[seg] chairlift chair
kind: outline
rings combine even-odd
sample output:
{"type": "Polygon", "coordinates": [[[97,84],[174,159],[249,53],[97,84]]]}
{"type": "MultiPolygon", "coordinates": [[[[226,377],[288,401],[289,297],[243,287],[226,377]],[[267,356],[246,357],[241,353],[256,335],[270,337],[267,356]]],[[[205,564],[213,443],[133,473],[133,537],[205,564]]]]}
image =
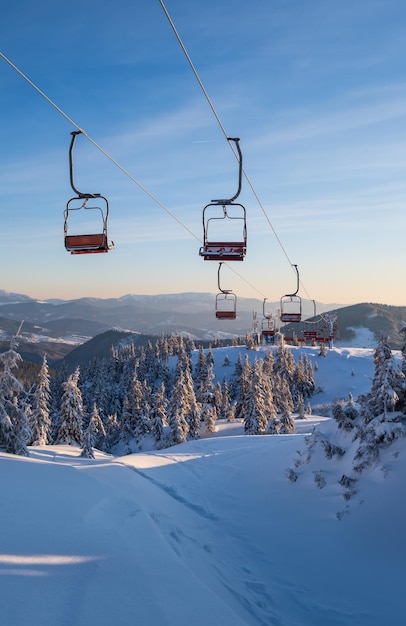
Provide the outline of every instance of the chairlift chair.
{"type": "Polygon", "coordinates": [[[314,309],[312,321],[306,320],[304,323],[303,338],[305,342],[310,343],[315,343],[318,333],[318,321],[316,318],[316,303],[313,299],[313,305],[314,309]]]}
{"type": "Polygon", "coordinates": [[[70,181],[72,189],[76,195],[68,201],[64,214],[64,240],[66,250],[72,254],[106,253],[114,247],[114,243],[108,241],[107,230],[107,226],[109,214],[109,204],[107,199],[100,194],[82,193],[76,187],[74,181],[73,150],[77,135],[82,133],[82,130],[71,132],[72,138],[69,150],[70,181]],[[84,234],[73,233],[71,227],[72,217],[75,212],[81,210],[92,219],[95,224],[90,233],[84,234]],[[96,216],[96,221],[92,218],[96,216]]]}
{"type": "Polygon", "coordinates": [[[272,312],[266,313],[265,306],[266,298],[264,298],[263,305],[263,310],[262,331],[262,335],[268,343],[270,342],[272,337],[274,337],[276,332],[272,312]]]}
{"type": "Polygon", "coordinates": [[[242,179],[242,154],[239,144],[240,138],[228,138],[229,142],[233,141],[237,148],[239,164],[239,180],[237,193],[231,199],[221,199],[213,200],[203,208],[203,245],[200,249],[198,254],[206,260],[217,261],[243,261],[246,253],[247,241],[246,210],[243,205],[235,202],[241,191],[242,179]],[[231,238],[232,240],[216,237],[216,227],[220,226],[219,220],[228,220],[227,225],[231,225],[231,222],[238,222],[241,227],[237,233],[242,235],[239,239],[231,238]]]}
{"type": "Polygon", "coordinates": [[[297,294],[299,290],[299,274],[298,270],[297,265],[292,265],[295,269],[297,277],[297,288],[294,293],[283,295],[280,301],[280,320],[285,323],[299,323],[302,318],[302,305],[301,298],[297,294]]]}
{"type": "Polygon", "coordinates": [[[221,292],[216,295],[215,308],[215,314],[217,319],[222,320],[235,320],[237,317],[237,298],[235,294],[230,290],[225,290],[221,288],[220,281],[220,272],[222,263],[220,261],[218,271],[218,287],[221,292]]]}

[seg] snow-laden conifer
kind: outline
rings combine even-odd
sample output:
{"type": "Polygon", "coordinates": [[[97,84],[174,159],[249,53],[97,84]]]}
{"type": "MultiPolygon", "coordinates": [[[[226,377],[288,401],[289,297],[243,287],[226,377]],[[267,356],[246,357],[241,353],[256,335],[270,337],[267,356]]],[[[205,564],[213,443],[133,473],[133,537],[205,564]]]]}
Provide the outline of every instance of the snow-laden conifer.
{"type": "Polygon", "coordinates": [[[295,423],[292,417],[292,413],[294,406],[287,379],[283,378],[281,383],[280,404],[280,409],[279,432],[282,434],[286,434],[294,432],[295,428],[295,423]]]}
{"type": "Polygon", "coordinates": [[[188,426],[188,430],[187,439],[198,439],[200,436],[200,428],[202,420],[201,411],[201,407],[199,406],[194,398],[190,406],[186,415],[186,419],[188,426]]]}
{"type": "Polygon", "coordinates": [[[94,452],[94,448],[96,441],[98,433],[102,433],[105,437],[106,433],[103,424],[100,417],[96,404],[94,403],[92,411],[90,418],[89,423],[83,434],[82,441],[82,450],[81,455],[82,457],[94,459],[95,457],[94,452]]]}
{"type": "Polygon", "coordinates": [[[383,333],[380,338],[377,346],[374,352],[374,376],[370,392],[367,396],[367,401],[369,412],[372,418],[383,414],[387,416],[389,412],[394,412],[397,408],[400,397],[404,394],[405,378],[404,373],[394,365],[393,357],[389,342],[389,337],[383,333]]]}
{"type": "Polygon", "coordinates": [[[167,412],[167,419],[170,430],[170,445],[174,445],[185,442],[188,434],[188,426],[186,418],[188,407],[189,399],[186,393],[183,378],[183,373],[181,372],[177,382],[174,386],[172,392],[168,405],[167,412]]]}
{"type": "Polygon", "coordinates": [[[51,423],[49,406],[50,402],[50,385],[49,370],[46,357],[44,354],[42,365],[39,374],[39,381],[34,394],[32,411],[30,417],[30,425],[32,433],[31,440],[31,445],[47,445],[50,441],[50,437],[51,423]]]}
{"type": "Polygon", "coordinates": [[[265,379],[263,375],[262,359],[257,359],[254,364],[250,384],[245,394],[243,409],[244,430],[246,434],[251,435],[265,434],[267,425],[267,409],[266,405],[267,399],[267,392],[265,384],[265,379]]]}
{"type": "Polygon", "coordinates": [[[63,385],[64,392],[61,401],[60,422],[55,443],[73,445],[81,445],[82,441],[82,427],[84,414],[82,396],[79,386],[80,367],[77,367],[74,373],[71,374],[63,385]]]}
{"type": "Polygon", "coordinates": [[[161,387],[152,394],[149,415],[150,433],[154,440],[156,448],[159,449],[164,445],[164,427],[167,423],[166,418],[166,409],[168,401],[165,396],[165,388],[163,383],[159,386],[161,387]]]}
{"type": "Polygon", "coordinates": [[[247,396],[249,392],[251,385],[251,381],[252,369],[247,355],[245,355],[244,363],[240,379],[239,392],[235,405],[235,419],[244,419],[244,408],[247,396]]]}
{"type": "Polygon", "coordinates": [[[16,351],[17,343],[17,334],[10,343],[10,349],[0,355],[0,363],[2,364],[3,370],[0,376],[0,446],[4,446],[8,453],[28,456],[28,451],[27,444],[31,436],[31,432],[28,421],[26,407],[26,394],[22,385],[14,375],[13,371],[22,359],[21,355],[16,351]]]}

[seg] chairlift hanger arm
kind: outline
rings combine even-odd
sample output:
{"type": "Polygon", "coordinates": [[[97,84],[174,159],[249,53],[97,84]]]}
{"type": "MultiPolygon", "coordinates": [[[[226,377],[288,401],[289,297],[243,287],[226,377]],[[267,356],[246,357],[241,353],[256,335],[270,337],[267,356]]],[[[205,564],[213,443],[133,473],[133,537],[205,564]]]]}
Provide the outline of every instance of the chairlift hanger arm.
{"type": "Polygon", "coordinates": [[[300,284],[299,273],[298,268],[296,264],[292,264],[292,267],[295,268],[296,273],[297,277],[297,284],[296,291],[292,293],[288,294],[285,294],[287,298],[288,297],[292,297],[296,296],[299,290],[300,284]]]}
{"type": "Polygon", "coordinates": [[[218,288],[221,293],[226,294],[230,294],[232,293],[231,290],[225,290],[221,288],[220,281],[220,272],[223,262],[221,262],[219,263],[218,272],[218,288]]]}
{"type": "Polygon", "coordinates": [[[241,149],[239,144],[240,138],[226,138],[230,142],[234,142],[237,149],[238,154],[239,168],[238,185],[238,189],[235,195],[229,199],[215,199],[210,202],[222,205],[227,205],[231,204],[236,200],[239,195],[241,191],[242,185],[242,154],[241,149]]]}
{"type": "Polygon", "coordinates": [[[76,187],[74,183],[74,175],[73,154],[74,146],[76,139],[77,135],[83,134],[83,130],[80,130],[71,132],[72,137],[69,150],[69,157],[70,179],[70,183],[73,190],[79,198],[89,199],[90,198],[95,198],[100,197],[100,194],[83,193],[79,191],[76,187]]]}

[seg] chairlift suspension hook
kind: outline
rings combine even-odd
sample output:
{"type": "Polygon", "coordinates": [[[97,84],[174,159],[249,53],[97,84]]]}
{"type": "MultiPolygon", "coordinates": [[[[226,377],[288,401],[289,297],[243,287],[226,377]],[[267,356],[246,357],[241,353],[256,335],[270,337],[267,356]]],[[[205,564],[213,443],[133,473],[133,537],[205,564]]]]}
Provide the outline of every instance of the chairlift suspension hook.
{"type": "Polygon", "coordinates": [[[220,272],[223,262],[221,262],[219,263],[218,272],[218,288],[220,292],[226,295],[231,293],[231,290],[223,290],[220,284],[220,272]]]}
{"type": "Polygon", "coordinates": [[[237,149],[238,155],[239,166],[238,189],[235,195],[229,199],[215,199],[210,201],[217,204],[222,204],[225,211],[225,205],[231,204],[236,200],[239,195],[241,191],[242,185],[242,154],[241,149],[239,144],[240,138],[226,138],[230,142],[234,142],[237,149]]]}
{"type": "Polygon", "coordinates": [[[298,268],[296,264],[292,264],[292,267],[295,268],[296,273],[297,277],[297,286],[296,291],[290,294],[286,294],[286,295],[291,297],[296,296],[299,290],[300,284],[299,273],[298,268]]]}
{"type": "Polygon", "coordinates": [[[79,198],[95,198],[100,197],[100,194],[96,194],[84,193],[80,192],[76,187],[74,183],[74,175],[73,154],[73,150],[77,135],[83,134],[83,130],[80,130],[71,132],[72,137],[69,150],[69,157],[70,179],[70,183],[73,190],[79,198]]]}

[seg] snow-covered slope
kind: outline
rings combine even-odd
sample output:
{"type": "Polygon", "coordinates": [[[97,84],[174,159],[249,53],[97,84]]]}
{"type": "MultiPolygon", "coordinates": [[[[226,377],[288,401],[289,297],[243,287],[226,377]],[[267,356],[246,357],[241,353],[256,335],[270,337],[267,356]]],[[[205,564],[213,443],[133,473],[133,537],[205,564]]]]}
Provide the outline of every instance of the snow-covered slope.
{"type": "MultiPolygon", "coordinates": [[[[33,448],[29,459],[0,454],[0,486],[3,506],[0,521],[1,622],[8,626],[112,626],[190,626],[273,626],[399,626],[404,623],[404,580],[406,507],[403,496],[406,465],[405,445],[402,441],[357,482],[357,496],[345,517],[337,518],[344,505],[343,490],[334,484],[319,490],[310,474],[291,484],[285,473],[316,423],[328,424],[328,418],[314,416],[298,421],[295,435],[243,436],[241,423],[221,424],[215,435],[165,450],[137,454],[115,459],[98,453],[95,460],[83,460],[75,447],[52,446],[33,448]]],[[[333,399],[368,390],[373,369],[371,350],[347,349],[329,351],[326,358],[317,356],[316,384],[324,389],[314,401],[327,404],[333,399]]],[[[222,369],[222,354],[215,367],[222,369]]],[[[331,473],[338,471],[332,461],[331,473]]]]}

